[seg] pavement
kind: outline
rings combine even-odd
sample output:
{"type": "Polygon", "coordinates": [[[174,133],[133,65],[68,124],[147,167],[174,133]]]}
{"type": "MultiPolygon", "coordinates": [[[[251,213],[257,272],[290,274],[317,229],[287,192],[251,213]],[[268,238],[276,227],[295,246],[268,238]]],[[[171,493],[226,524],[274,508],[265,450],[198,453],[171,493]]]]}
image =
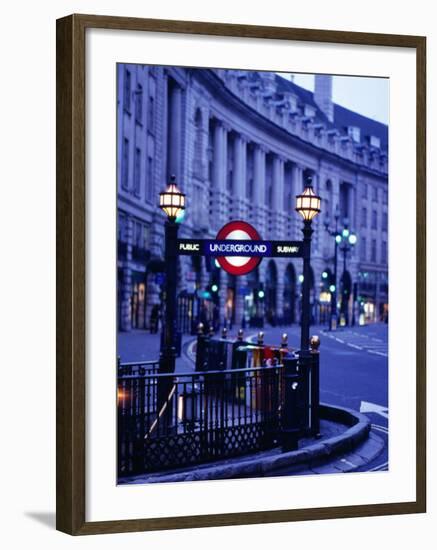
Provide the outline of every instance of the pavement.
{"type": "Polygon", "coordinates": [[[243,456],[178,469],[127,477],[119,479],[118,484],[169,483],[188,481],[210,480],[255,477],[273,477],[295,475],[311,475],[353,472],[364,466],[379,455],[384,445],[381,438],[369,433],[370,423],[366,417],[354,411],[321,405],[321,437],[316,439],[309,437],[300,439],[298,450],[283,453],[280,447],[243,456]]]}
{"type": "MultiPolygon", "coordinates": [[[[388,469],[388,425],[389,421],[388,394],[388,324],[378,323],[370,325],[353,327],[343,327],[331,332],[324,326],[313,326],[310,333],[320,336],[320,397],[322,402],[360,412],[368,418],[371,424],[370,436],[372,441],[377,442],[378,452],[361,457],[345,455],[330,464],[319,465],[324,468],[324,473],[339,471],[383,471],[388,469]],[[345,470],[349,462],[355,466],[345,470]]],[[[143,331],[133,331],[129,333],[118,333],[118,353],[123,361],[157,360],[159,354],[159,335],[153,334],[143,331]]],[[[278,345],[284,332],[288,334],[289,346],[298,349],[300,340],[300,326],[295,325],[284,327],[274,327],[266,326],[263,330],[265,344],[278,345]]],[[[176,372],[189,372],[193,370],[193,354],[195,350],[195,336],[185,335],[182,342],[182,353],[176,364],[176,372]]],[[[279,471],[274,475],[292,475],[310,473],[317,473],[310,469],[308,473],[293,466],[279,471]]],[[[259,330],[248,328],[245,332],[245,339],[256,339],[259,330]]]]}

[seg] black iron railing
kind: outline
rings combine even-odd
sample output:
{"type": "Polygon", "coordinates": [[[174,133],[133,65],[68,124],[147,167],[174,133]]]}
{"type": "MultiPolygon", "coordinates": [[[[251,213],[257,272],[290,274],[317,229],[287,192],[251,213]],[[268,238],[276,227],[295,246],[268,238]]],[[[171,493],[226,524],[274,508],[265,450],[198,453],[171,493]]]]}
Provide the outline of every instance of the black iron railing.
{"type": "Polygon", "coordinates": [[[231,371],[213,371],[205,373],[130,375],[118,377],[118,476],[134,475],[141,473],[180,467],[239,455],[269,448],[278,443],[280,431],[280,412],[283,390],[283,366],[265,368],[237,369],[231,371]]]}
{"type": "Polygon", "coordinates": [[[159,361],[151,361],[129,362],[121,363],[119,358],[118,360],[118,378],[124,378],[130,376],[134,377],[139,376],[152,375],[157,373],[159,368],[159,361]]]}
{"type": "Polygon", "coordinates": [[[156,360],[118,364],[118,476],[123,477],[178,468],[251,453],[281,445],[284,451],[295,450],[301,436],[317,436],[319,432],[319,341],[317,337],[311,338],[311,351],[294,353],[288,346],[286,334],[278,347],[263,344],[263,334],[259,333],[256,345],[243,340],[242,330],[236,339],[228,338],[225,330],[220,339],[200,330],[198,334],[196,372],[184,373],[158,373],[159,364],[156,360]]]}

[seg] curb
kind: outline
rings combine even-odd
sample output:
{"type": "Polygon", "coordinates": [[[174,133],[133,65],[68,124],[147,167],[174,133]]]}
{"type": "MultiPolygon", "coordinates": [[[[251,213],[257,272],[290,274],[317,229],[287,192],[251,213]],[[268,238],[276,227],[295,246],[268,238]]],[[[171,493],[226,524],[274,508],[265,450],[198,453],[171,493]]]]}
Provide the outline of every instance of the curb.
{"type": "Polygon", "coordinates": [[[351,451],[368,438],[371,427],[371,422],[366,416],[354,410],[325,404],[320,404],[320,411],[321,418],[345,425],[349,428],[342,434],[308,446],[304,448],[270,457],[249,457],[235,463],[201,467],[191,471],[166,474],[149,475],[147,483],[226,479],[230,478],[254,476],[258,477],[286,467],[323,461],[325,462],[332,457],[351,451]]]}

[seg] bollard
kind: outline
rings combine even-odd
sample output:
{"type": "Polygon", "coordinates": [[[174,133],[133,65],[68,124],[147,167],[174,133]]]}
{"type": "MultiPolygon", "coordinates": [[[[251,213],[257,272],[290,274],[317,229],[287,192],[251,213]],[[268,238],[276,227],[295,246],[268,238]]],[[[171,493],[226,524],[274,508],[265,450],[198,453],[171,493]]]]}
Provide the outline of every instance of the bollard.
{"type": "Polygon", "coordinates": [[[238,341],[243,341],[244,331],[241,327],[238,331],[237,338],[238,341]]]}
{"type": "Polygon", "coordinates": [[[227,329],[225,326],[222,330],[222,331],[221,335],[222,339],[226,339],[227,337],[227,329]]]}
{"type": "Polygon", "coordinates": [[[195,371],[197,372],[205,370],[206,343],[207,338],[204,333],[204,325],[200,322],[197,327],[197,345],[196,354],[195,371]]]}
{"type": "Polygon", "coordinates": [[[283,364],[283,360],[285,355],[289,353],[288,346],[288,335],[287,333],[283,333],[281,337],[281,342],[279,352],[279,360],[280,364],[283,364]]]}
{"type": "Polygon", "coordinates": [[[301,390],[300,385],[301,381],[298,364],[298,357],[293,354],[284,357],[284,399],[282,413],[282,452],[292,451],[298,449],[298,441],[301,430],[301,421],[299,407],[300,396],[299,395],[301,390]]]}
{"type": "Polygon", "coordinates": [[[320,406],[320,372],[319,363],[320,355],[319,351],[320,343],[320,338],[315,335],[310,338],[311,361],[311,397],[310,395],[311,403],[311,434],[315,437],[320,437],[320,416],[319,412],[320,406]]]}
{"type": "Polygon", "coordinates": [[[258,346],[262,346],[264,343],[264,332],[260,331],[258,334],[257,339],[257,344],[258,346]]]}

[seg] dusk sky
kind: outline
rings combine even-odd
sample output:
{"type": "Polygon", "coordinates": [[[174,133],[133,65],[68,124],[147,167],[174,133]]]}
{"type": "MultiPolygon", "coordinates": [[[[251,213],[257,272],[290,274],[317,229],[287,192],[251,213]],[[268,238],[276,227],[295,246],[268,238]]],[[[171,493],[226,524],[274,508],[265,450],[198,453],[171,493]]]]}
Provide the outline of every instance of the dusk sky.
{"type": "MultiPolygon", "coordinates": [[[[389,79],[385,78],[359,77],[345,76],[333,76],[333,98],[334,102],[361,114],[387,124],[389,123],[389,79]]],[[[310,90],[314,91],[314,74],[294,74],[294,82],[298,85],[310,90]]],[[[287,74],[281,73],[282,77],[287,74]]]]}

